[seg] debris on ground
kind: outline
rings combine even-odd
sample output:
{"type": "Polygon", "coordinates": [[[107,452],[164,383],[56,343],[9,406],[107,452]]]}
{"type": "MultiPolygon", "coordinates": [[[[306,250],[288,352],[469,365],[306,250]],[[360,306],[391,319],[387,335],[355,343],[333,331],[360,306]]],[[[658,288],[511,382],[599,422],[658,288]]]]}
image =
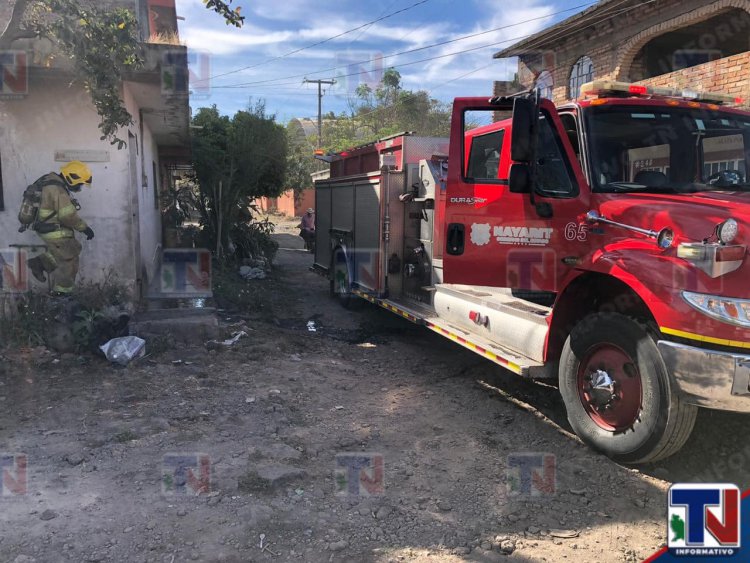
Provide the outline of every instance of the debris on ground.
{"type": "Polygon", "coordinates": [[[110,362],[125,366],[135,359],[145,356],[145,351],[146,341],[136,336],[114,338],[99,348],[110,362]]]}
{"type": "Polygon", "coordinates": [[[247,280],[262,280],[267,278],[267,272],[263,269],[258,267],[242,266],[239,270],[239,275],[247,280]]]}
{"type": "Polygon", "coordinates": [[[551,537],[563,539],[570,539],[578,537],[580,534],[580,532],[573,530],[560,530],[552,529],[548,532],[551,537]]]}
{"type": "Polygon", "coordinates": [[[223,341],[212,340],[206,343],[206,348],[210,350],[214,350],[223,347],[230,347],[237,343],[241,338],[248,336],[247,332],[243,331],[239,331],[232,334],[230,338],[223,341]]]}
{"type": "MultiPolygon", "coordinates": [[[[309,270],[313,258],[304,252],[280,250],[272,280],[247,283],[230,271],[238,286],[251,286],[257,300],[223,304],[215,334],[182,340],[159,353],[159,342],[148,336],[149,359],[130,363],[126,378],[98,354],[82,366],[76,354],[58,354],[44,347],[4,347],[0,364],[0,428],[9,457],[4,459],[5,488],[0,496],[1,560],[30,562],[131,561],[137,563],[275,561],[322,563],[362,562],[444,563],[510,561],[528,562],[625,563],[645,560],[666,541],[665,506],[669,484],[650,477],[657,469],[621,467],[558,431],[566,426],[566,413],[556,389],[516,376],[427,330],[374,306],[348,311],[329,297],[327,281],[309,270]],[[547,422],[476,382],[486,382],[546,414],[547,422]],[[218,353],[207,353],[205,343],[213,339],[218,353]],[[313,319],[316,333],[305,327],[313,319]],[[261,552],[259,534],[266,534],[261,552]]],[[[703,432],[697,432],[679,455],[657,464],[670,481],[697,482],[704,475],[748,488],[748,463],[725,463],[736,452],[750,453],[746,416],[708,411],[703,432]]],[[[283,246],[303,245],[292,221],[277,234],[283,246]]]]}

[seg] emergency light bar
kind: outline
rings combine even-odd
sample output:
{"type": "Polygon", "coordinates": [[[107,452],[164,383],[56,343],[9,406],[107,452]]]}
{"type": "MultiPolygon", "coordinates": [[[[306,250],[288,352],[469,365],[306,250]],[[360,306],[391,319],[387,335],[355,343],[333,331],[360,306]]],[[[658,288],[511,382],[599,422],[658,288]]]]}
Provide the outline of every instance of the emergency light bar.
{"type": "Polygon", "coordinates": [[[606,80],[598,80],[581,85],[581,97],[600,97],[606,95],[621,97],[627,96],[665,97],[682,99],[688,101],[702,102],[710,104],[725,105],[742,105],[745,100],[729,95],[712,92],[702,92],[691,90],[682,90],[660,87],[606,80]]]}

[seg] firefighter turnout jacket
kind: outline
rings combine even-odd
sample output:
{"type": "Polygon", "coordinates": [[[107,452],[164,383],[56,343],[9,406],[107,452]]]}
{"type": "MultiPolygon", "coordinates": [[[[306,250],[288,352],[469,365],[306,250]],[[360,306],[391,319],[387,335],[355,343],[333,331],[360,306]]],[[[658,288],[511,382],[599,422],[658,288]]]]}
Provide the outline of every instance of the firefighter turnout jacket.
{"type": "Polygon", "coordinates": [[[66,187],[63,179],[58,174],[50,173],[42,178],[43,189],[37,221],[36,230],[43,240],[48,241],[74,237],[73,231],[83,232],[89,227],[79,216],[77,206],[66,187]]]}

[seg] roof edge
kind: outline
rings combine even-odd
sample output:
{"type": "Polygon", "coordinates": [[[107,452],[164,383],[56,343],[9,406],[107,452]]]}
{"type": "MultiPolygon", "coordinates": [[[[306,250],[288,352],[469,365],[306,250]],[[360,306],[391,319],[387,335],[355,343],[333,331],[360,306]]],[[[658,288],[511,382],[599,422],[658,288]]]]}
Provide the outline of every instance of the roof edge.
{"type": "MultiPolygon", "coordinates": [[[[516,56],[520,55],[527,51],[530,44],[534,44],[534,48],[537,49],[545,45],[544,38],[549,34],[567,26],[580,26],[589,23],[581,20],[607,7],[613,0],[600,0],[598,3],[561,21],[534,34],[494,54],[492,59],[498,59],[516,56]]],[[[553,40],[560,37],[550,38],[553,40]]]]}

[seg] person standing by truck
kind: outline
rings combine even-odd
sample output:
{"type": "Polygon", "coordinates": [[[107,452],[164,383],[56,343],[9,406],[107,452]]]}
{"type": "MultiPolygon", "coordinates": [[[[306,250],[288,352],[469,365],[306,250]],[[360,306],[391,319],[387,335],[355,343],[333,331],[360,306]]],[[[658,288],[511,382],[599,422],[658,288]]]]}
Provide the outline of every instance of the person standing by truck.
{"type": "Polygon", "coordinates": [[[78,161],[72,161],[62,167],[60,173],[50,173],[43,176],[26,189],[19,215],[22,232],[29,228],[37,232],[47,246],[47,252],[28,261],[28,266],[35,278],[41,282],[45,282],[47,273],[52,274],[54,281],[52,292],[59,295],[65,295],[72,292],[79,267],[79,258],[82,246],[75,238],[74,231],[84,233],[88,241],[94,238],[94,231],[77,214],[81,207],[71,193],[79,193],[83,185],[90,186],[93,180],[92,174],[87,165],[78,161]]]}
{"type": "Polygon", "coordinates": [[[313,208],[309,208],[306,213],[302,217],[300,225],[300,235],[305,242],[305,248],[310,251],[314,250],[315,232],[315,211],[313,208]]]}

